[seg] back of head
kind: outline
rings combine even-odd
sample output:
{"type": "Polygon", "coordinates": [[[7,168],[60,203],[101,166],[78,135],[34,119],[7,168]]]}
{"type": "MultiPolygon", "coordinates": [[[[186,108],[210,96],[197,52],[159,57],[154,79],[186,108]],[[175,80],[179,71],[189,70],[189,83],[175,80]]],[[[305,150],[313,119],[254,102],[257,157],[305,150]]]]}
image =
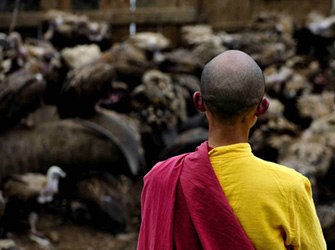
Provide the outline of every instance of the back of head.
{"type": "Polygon", "coordinates": [[[204,68],[201,79],[201,91],[203,99],[207,109],[216,117],[228,122],[234,122],[239,117],[253,110],[260,102],[263,96],[265,88],[265,83],[262,71],[255,61],[248,55],[243,52],[235,50],[231,50],[222,53],[210,61],[204,68]]]}

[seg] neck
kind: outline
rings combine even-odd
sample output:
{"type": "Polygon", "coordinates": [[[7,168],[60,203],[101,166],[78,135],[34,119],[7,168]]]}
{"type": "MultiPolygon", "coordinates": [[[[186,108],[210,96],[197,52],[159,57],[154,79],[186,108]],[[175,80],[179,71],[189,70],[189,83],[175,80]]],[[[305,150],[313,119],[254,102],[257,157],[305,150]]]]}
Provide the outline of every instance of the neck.
{"type": "Polygon", "coordinates": [[[225,125],[214,120],[209,119],[209,132],[208,145],[213,148],[221,146],[225,146],[238,143],[247,143],[249,138],[250,126],[246,123],[237,123],[233,125],[225,125]]]}
{"type": "Polygon", "coordinates": [[[50,178],[50,176],[47,180],[46,188],[47,187],[49,187],[57,185],[58,187],[58,179],[56,178],[50,178]]]}

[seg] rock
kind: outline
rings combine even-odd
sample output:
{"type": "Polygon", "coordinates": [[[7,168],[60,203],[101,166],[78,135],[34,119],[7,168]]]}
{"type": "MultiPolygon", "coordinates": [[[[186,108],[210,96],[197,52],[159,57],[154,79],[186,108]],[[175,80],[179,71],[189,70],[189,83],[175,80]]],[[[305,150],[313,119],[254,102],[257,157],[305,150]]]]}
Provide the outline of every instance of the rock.
{"type": "Polygon", "coordinates": [[[36,243],[40,246],[45,248],[50,247],[52,246],[51,242],[47,239],[42,238],[32,234],[29,236],[30,240],[31,240],[36,243]]]}
{"type": "Polygon", "coordinates": [[[15,249],[17,246],[14,240],[10,239],[1,239],[0,242],[0,249],[6,250],[9,249],[15,249]]]}
{"type": "Polygon", "coordinates": [[[54,231],[51,231],[47,233],[48,238],[50,239],[52,243],[56,244],[60,242],[61,238],[60,240],[60,236],[58,232],[54,231]]]}

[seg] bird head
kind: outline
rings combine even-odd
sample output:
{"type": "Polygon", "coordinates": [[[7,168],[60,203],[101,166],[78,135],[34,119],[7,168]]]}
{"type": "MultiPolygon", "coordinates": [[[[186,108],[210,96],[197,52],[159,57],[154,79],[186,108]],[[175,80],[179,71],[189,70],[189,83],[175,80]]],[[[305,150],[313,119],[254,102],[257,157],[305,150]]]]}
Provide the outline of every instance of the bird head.
{"type": "Polygon", "coordinates": [[[66,176],[66,174],[60,167],[56,166],[51,166],[48,170],[47,175],[48,179],[59,179],[61,176],[61,178],[65,178],[66,176]]]}
{"type": "Polygon", "coordinates": [[[47,202],[51,202],[53,200],[53,196],[58,193],[58,185],[59,179],[60,177],[65,178],[66,174],[60,167],[56,166],[52,166],[48,169],[47,174],[47,182],[44,189],[41,192],[37,199],[38,202],[42,204],[47,202]]]}

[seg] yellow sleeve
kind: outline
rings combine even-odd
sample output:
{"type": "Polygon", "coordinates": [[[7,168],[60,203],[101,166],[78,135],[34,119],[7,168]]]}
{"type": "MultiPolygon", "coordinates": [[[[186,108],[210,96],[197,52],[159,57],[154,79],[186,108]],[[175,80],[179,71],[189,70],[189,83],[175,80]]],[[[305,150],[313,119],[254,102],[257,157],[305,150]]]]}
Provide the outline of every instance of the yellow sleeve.
{"type": "Polygon", "coordinates": [[[292,217],[296,220],[295,223],[295,236],[291,244],[294,250],[320,250],[327,249],[326,243],[323,234],[322,230],[316,211],[313,200],[312,195],[311,185],[308,179],[304,177],[304,187],[300,199],[300,203],[295,212],[296,214],[292,217]]]}

